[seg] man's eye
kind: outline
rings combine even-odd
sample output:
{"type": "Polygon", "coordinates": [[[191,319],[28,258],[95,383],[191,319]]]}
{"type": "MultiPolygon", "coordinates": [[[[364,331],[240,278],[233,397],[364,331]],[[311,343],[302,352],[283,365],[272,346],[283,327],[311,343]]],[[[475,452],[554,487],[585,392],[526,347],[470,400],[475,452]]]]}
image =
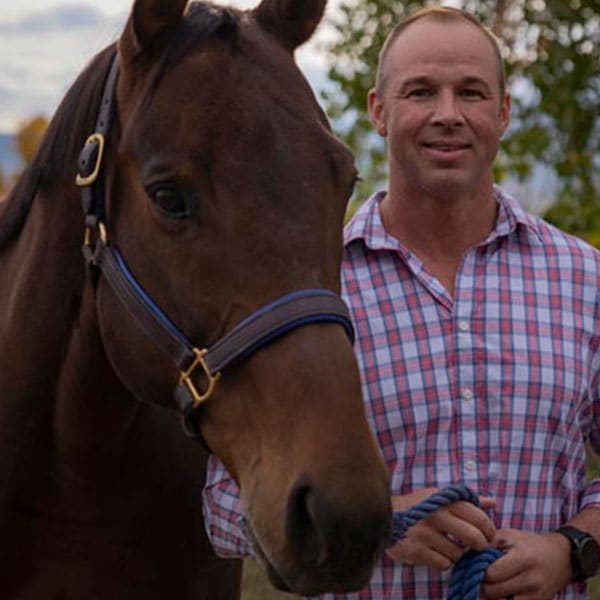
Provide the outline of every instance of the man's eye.
{"type": "Polygon", "coordinates": [[[432,93],[431,89],[425,88],[415,88],[417,89],[410,90],[407,95],[408,97],[423,98],[429,97],[432,93]]]}
{"type": "Polygon", "coordinates": [[[481,91],[476,89],[467,88],[462,90],[461,90],[460,94],[464,97],[469,98],[482,98],[485,96],[484,95],[481,91]]]}

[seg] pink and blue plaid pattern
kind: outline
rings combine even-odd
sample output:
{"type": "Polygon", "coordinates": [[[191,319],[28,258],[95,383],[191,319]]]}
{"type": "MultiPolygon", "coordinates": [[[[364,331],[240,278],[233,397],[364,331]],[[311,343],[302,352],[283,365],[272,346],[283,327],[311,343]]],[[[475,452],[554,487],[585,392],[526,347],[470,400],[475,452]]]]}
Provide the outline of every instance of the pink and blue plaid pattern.
{"type": "MultiPolygon", "coordinates": [[[[492,515],[495,525],[543,533],[557,528],[585,506],[600,506],[600,479],[585,484],[585,442],[600,452],[600,253],[584,243],[523,212],[515,201],[496,187],[499,212],[496,227],[487,239],[466,253],[457,273],[454,298],[425,270],[419,259],[383,230],[378,207],[380,193],[367,200],[344,231],[346,251],[342,271],[344,293],[350,305],[357,332],[356,352],[361,370],[368,418],[391,473],[393,494],[404,494],[423,487],[464,483],[481,494],[497,497],[498,505],[492,515]]],[[[238,527],[240,507],[236,489],[217,459],[211,459],[203,505],[209,534],[219,554],[234,557],[250,551],[238,527]]],[[[447,576],[423,567],[405,567],[383,556],[368,588],[357,594],[321,596],[323,600],[443,599],[447,576]]],[[[585,586],[570,586],[558,599],[585,599],[585,586]]]]}

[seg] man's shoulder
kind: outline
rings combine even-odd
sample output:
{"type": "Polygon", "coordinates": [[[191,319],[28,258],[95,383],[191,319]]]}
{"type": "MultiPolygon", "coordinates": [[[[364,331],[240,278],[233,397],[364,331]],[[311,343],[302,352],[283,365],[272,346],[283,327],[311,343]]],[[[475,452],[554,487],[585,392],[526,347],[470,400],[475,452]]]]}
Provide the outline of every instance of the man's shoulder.
{"type": "Polygon", "coordinates": [[[600,250],[596,248],[584,239],[575,235],[569,233],[557,227],[540,217],[534,216],[529,216],[535,223],[541,239],[544,246],[552,248],[560,255],[571,255],[589,261],[593,264],[600,270],[600,250]]]}
{"type": "Polygon", "coordinates": [[[550,223],[540,216],[525,211],[520,205],[518,201],[505,192],[501,191],[502,202],[512,214],[517,223],[529,233],[544,254],[552,254],[565,257],[569,256],[575,259],[585,260],[590,266],[594,265],[600,273],[600,251],[582,238],[567,232],[550,223]]]}

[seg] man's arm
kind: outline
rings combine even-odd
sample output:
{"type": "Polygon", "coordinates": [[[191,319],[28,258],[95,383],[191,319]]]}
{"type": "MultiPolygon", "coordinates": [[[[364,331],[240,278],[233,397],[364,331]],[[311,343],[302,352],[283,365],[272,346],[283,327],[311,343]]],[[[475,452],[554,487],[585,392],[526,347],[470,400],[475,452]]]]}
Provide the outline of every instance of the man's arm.
{"type": "MultiPolygon", "coordinates": [[[[491,565],[487,570],[484,591],[486,598],[493,599],[514,595],[521,599],[535,598],[537,600],[551,599],[574,579],[570,560],[571,544],[565,536],[555,532],[543,534],[536,534],[507,529],[498,531],[495,541],[495,545],[506,551],[506,555],[491,565]]],[[[600,545],[600,478],[588,482],[581,498],[580,512],[564,525],[569,525],[591,534],[600,545]]],[[[589,441],[592,449],[600,456],[600,352],[596,351],[590,371],[595,374],[589,388],[591,403],[589,441]]],[[[596,304],[600,310],[600,297],[596,304]]],[[[596,322],[600,323],[600,313],[596,322]]]]}
{"type": "Polygon", "coordinates": [[[216,456],[212,455],[209,459],[207,467],[206,483],[202,494],[203,500],[203,511],[206,530],[210,541],[217,555],[223,558],[242,558],[248,556],[255,556],[251,545],[246,538],[241,527],[241,521],[244,516],[237,486],[231,478],[223,465],[216,456]]]}

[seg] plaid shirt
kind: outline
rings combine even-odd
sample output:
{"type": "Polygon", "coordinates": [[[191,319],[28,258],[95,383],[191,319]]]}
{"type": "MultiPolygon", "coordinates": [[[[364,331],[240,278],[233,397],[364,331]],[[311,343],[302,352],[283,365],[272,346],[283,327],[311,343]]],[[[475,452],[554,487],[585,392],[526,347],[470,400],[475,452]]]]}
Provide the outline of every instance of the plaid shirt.
{"type": "MultiPolygon", "coordinates": [[[[496,526],[542,533],[556,529],[586,506],[600,507],[600,479],[586,484],[586,440],[600,452],[600,253],[578,239],[569,236],[521,210],[514,200],[496,187],[499,210],[496,226],[487,238],[464,255],[456,277],[454,299],[411,252],[384,230],[379,213],[379,193],[362,206],[345,230],[345,254],[342,270],[343,287],[357,330],[356,352],[362,376],[367,415],[392,477],[392,494],[403,494],[428,486],[441,487],[461,481],[481,494],[496,497],[498,506],[490,514],[496,526]]],[[[356,594],[322,596],[323,600],[437,599],[445,597],[447,575],[424,567],[405,567],[383,555],[367,588],[356,594]]],[[[211,458],[204,496],[204,510],[208,532],[219,555],[238,556],[251,552],[237,525],[240,511],[236,488],[217,459],[211,458]]],[[[585,585],[572,585],[557,598],[585,599],[585,585]]]]}

